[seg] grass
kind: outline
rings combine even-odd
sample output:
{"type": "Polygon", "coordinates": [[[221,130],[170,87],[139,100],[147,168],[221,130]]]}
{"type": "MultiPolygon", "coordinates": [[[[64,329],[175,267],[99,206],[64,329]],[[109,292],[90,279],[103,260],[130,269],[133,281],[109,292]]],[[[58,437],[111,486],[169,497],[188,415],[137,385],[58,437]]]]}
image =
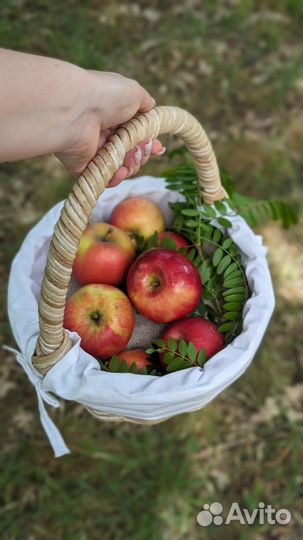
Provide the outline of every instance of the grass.
{"type": "MultiPolygon", "coordinates": [[[[5,435],[0,453],[1,479],[0,537],[6,539],[121,540],[125,538],[132,540],[226,540],[298,538],[300,525],[299,508],[300,484],[298,457],[300,445],[299,404],[302,394],[299,365],[300,310],[302,285],[299,262],[300,227],[284,232],[274,223],[260,229],[269,248],[269,258],[277,299],[277,308],[263,344],[253,364],[243,377],[202,411],[178,417],[153,427],[99,423],[76,404],[64,403],[59,411],[51,413],[73,451],[71,455],[55,461],[38,420],[35,393],[11,354],[2,351],[0,394],[3,398],[0,419],[5,435]],[[288,526],[266,525],[244,526],[234,522],[228,526],[200,528],[195,519],[203,504],[219,500],[227,510],[233,501],[252,510],[260,501],[292,511],[292,520],[288,526]]],[[[302,72],[299,47],[302,8],[296,0],[263,0],[184,2],[141,1],[135,4],[110,0],[67,0],[63,2],[40,0],[2,0],[0,8],[0,42],[2,46],[62,58],[89,68],[116,71],[135,78],[148,88],[159,104],[176,104],[189,110],[199,118],[211,136],[220,164],[235,177],[239,191],[261,197],[283,197],[301,209],[298,167],[301,160],[299,140],[302,134],[299,100],[302,72]]],[[[0,166],[1,282],[6,283],[11,262],[26,233],[45,211],[69,193],[70,179],[62,166],[53,157],[0,166]]],[[[1,287],[0,342],[13,344],[5,309],[6,289],[1,287]]],[[[156,175],[166,168],[165,157],[148,163],[144,172],[156,175]]],[[[167,139],[169,149],[176,144],[167,139]]]]}

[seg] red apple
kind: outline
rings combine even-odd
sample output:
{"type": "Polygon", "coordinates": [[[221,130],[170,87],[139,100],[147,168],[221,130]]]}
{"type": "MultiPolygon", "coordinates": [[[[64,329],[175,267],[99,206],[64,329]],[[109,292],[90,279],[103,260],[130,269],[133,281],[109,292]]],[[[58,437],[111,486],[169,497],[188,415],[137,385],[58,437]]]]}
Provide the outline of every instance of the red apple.
{"type": "Polygon", "coordinates": [[[127,278],[127,286],[128,296],[138,312],[154,322],[163,323],[167,323],[185,316],[192,312],[198,304],[202,293],[202,283],[198,272],[192,262],[183,255],[175,251],[161,248],[156,248],[144,253],[134,261],[129,271],[127,278]]]}
{"type": "Polygon", "coordinates": [[[172,231],[164,231],[159,234],[160,247],[162,245],[164,238],[168,238],[174,241],[178,250],[179,250],[184,247],[188,248],[190,244],[188,240],[184,237],[172,231]]]}
{"type": "Polygon", "coordinates": [[[146,352],[142,349],[135,349],[131,350],[128,350],[121,352],[117,355],[121,363],[124,359],[125,360],[129,368],[130,368],[133,363],[135,363],[138,370],[139,370],[145,367],[153,367],[150,361],[150,359],[149,355],[145,353],[146,352]]]}
{"type": "Polygon", "coordinates": [[[99,284],[95,284],[82,287],[67,300],[66,305],[64,319],[64,327],[69,330],[77,332],[81,338],[81,347],[87,352],[102,359],[106,359],[124,350],[131,337],[134,328],[135,320],[133,309],[127,297],[122,291],[115,287],[109,285],[99,284]]]}
{"type": "MultiPolygon", "coordinates": [[[[186,318],[175,322],[167,328],[163,335],[163,340],[167,343],[170,337],[171,337],[177,340],[183,339],[186,343],[193,342],[198,353],[203,347],[206,352],[206,358],[209,359],[218,352],[225,346],[223,333],[219,333],[215,324],[201,317],[194,317],[192,318],[186,318]]],[[[165,367],[167,365],[165,364],[162,359],[162,363],[165,367]]]]}
{"type": "Polygon", "coordinates": [[[146,198],[140,197],[130,197],[125,199],[114,208],[111,218],[111,223],[116,226],[127,232],[140,235],[146,239],[150,237],[155,231],[159,232],[164,231],[165,227],[164,217],[161,211],[154,202],[146,198]]]}
{"type": "Polygon", "coordinates": [[[100,283],[114,285],[120,284],[123,280],[131,263],[135,256],[135,243],[125,232],[112,225],[104,223],[96,223],[88,227],[82,236],[73,266],[74,275],[79,283],[84,284],[100,283]]]}

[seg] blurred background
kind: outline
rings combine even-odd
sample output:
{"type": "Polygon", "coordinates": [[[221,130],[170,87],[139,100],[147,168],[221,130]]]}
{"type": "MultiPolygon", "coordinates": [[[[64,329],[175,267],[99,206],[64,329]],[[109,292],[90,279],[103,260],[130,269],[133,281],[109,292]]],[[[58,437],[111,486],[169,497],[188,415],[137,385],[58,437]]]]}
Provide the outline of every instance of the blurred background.
{"type": "MultiPolygon", "coordinates": [[[[12,354],[1,350],[0,380],[2,446],[1,450],[0,511],[0,537],[4,539],[73,540],[179,540],[296,539],[300,534],[299,499],[301,494],[298,457],[300,444],[299,403],[302,397],[299,369],[300,308],[303,282],[300,275],[299,226],[286,231],[274,222],[259,229],[269,248],[269,260],[276,290],[277,307],[265,340],[252,366],[241,379],[202,411],[181,416],[154,427],[100,423],[74,404],[64,403],[60,411],[50,412],[73,452],[70,456],[55,460],[38,418],[36,395],[12,354]],[[293,513],[289,525],[241,525],[238,521],[226,526],[199,527],[196,517],[203,504],[219,500],[227,510],[233,502],[252,510],[261,501],[276,508],[287,508],[293,513]]],[[[177,105],[187,109],[199,118],[211,137],[219,162],[235,179],[238,191],[258,197],[284,198],[298,209],[300,199],[299,174],[302,110],[299,99],[303,86],[299,39],[303,4],[297,0],[173,0],[124,1],[108,0],[0,0],[0,46],[61,58],[88,68],[118,72],[139,80],[161,104],[177,105]]],[[[6,315],[6,283],[11,262],[26,233],[49,208],[68,194],[72,181],[56,158],[49,157],[20,163],[0,165],[1,231],[1,343],[14,345],[6,315]]],[[[156,175],[167,168],[167,157],[152,159],[142,172],[156,175]]],[[[169,149],[176,143],[166,140],[169,149]]]]}

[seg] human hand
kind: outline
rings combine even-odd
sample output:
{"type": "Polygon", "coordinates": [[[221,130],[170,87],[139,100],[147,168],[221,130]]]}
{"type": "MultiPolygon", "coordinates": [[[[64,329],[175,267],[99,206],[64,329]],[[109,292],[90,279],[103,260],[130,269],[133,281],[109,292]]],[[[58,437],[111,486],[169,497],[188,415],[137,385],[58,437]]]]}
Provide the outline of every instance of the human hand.
{"type": "MultiPolygon", "coordinates": [[[[72,174],[79,175],[83,172],[89,162],[112,134],[119,125],[130,119],[138,112],[146,112],[154,107],[155,102],[146,90],[137,82],[116,73],[91,71],[85,71],[86,77],[85,89],[82,102],[83,106],[77,118],[72,120],[70,124],[68,142],[61,151],[56,153],[57,157],[61,160],[72,174]]],[[[126,178],[136,174],[142,165],[146,163],[151,155],[162,155],[166,150],[158,139],[142,141],[132,150],[126,154],[123,166],[118,169],[108,186],[113,187],[126,178]]]]}

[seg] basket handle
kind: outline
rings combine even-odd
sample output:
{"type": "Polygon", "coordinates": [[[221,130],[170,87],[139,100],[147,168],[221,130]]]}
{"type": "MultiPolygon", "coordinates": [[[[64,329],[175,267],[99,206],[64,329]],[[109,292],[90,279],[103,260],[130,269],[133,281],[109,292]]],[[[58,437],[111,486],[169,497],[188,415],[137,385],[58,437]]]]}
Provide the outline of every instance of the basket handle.
{"type": "Polygon", "coordinates": [[[55,227],[49,250],[45,272],[42,284],[39,311],[40,334],[38,339],[33,364],[43,375],[64,356],[71,346],[70,339],[63,326],[65,303],[74,260],[80,240],[85,229],[92,211],[98,199],[117,170],[123,164],[126,153],[142,140],[156,137],[162,133],[178,134],[193,156],[195,163],[204,201],[210,203],[228,197],[221,184],[217,161],[210,142],[200,123],[189,113],[177,107],[161,105],[144,114],[139,114],[119,127],[115,133],[93,159],[74,185],[70,194],[66,200],[59,219],[55,227]]]}

